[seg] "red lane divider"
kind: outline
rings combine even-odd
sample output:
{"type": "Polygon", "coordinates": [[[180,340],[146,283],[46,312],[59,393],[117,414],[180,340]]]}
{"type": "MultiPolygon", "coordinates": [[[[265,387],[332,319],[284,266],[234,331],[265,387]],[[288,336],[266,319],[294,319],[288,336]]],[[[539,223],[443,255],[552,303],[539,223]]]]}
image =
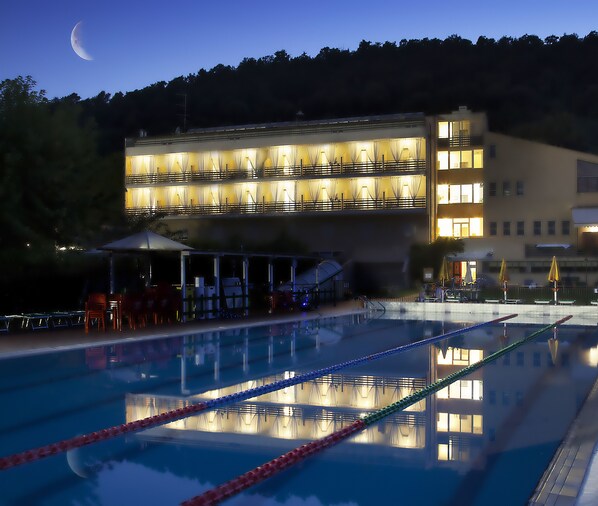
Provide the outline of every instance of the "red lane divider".
{"type": "Polygon", "coordinates": [[[0,458],[0,470],[8,469],[19,465],[37,460],[66,451],[111,438],[120,435],[133,432],[188,416],[188,415],[205,410],[208,405],[204,403],[191,405],[147,418],[127,423],[54,443],[34,449],[11,455],[7,457],[0,458]]]}
{"type": "Polygon", "coordinates": [[[179,419],[202,411],[234,402],[238,402],[296,384],[300,383],[349,367],[421,346],[467,332],[480,327],[501,322],[515,317],[518,314],[511,314],[486,322],[480,323],[443,334],[345,362],[329,367],[259,387],[224,396],[219,398],[188,406],[143,419],[104,429],[85,435],[76,437],[23,452],[0,458],[0,471],[76,448],[101,441],[127,433],[133,432],[179,419]]]}
{"type": "Polygon", "coordinates": [[[214,505],[272,476],[304,459],[338,443],[366,427],[365,423],[360,419],[348,426],[326,437],[301,446],[235,478],[198,496],[183,502],[181,506],[203,506],[214,505]]]}
{"type": "Polygon", "coordinates": [[[291,466],[299,461],[339,442],[377,422],[389,415],[406,408],[447,386],[489,363],[519,347],[540,334],[563,323],[573,317],[569,315],[548,326],[544,327],[516,342],[464,368],[449,375],[406,397],[371,414],[357,420],[349,426],[326,437],[301,446],[269,462],[214,488],[181,503],[181,506],[212,506],[225,500],[291,466]]]}

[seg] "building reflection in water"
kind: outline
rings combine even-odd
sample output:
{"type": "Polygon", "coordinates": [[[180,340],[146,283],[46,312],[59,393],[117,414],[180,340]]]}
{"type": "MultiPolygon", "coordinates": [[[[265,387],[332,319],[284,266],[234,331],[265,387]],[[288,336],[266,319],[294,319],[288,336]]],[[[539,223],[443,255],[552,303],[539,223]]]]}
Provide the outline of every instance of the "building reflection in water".
{"type": "MultiPolygon", "coordinates": [[[[266,437],[270,445],[276,440],[297,440],[303,442],[328,436],[368,413],[394,403],[433,382],[482,359],[491,353],[529,334],[524,328],[504,326],[477,336],[465,336],[457,342],[460,346],[449,346],[445,343],[429,346],[428,361],[419,377],[375,372],[367,374],[336,373],[263,395],[254,399],[182,419],[141,433],[140,437],[201,443],[230,442],[243,438],[243,444],[263,445],[266,437]]],[[[361,432],[343,444],[369,444],[396,450],[396,457],[409,459],[419,454],[419,459],[437,465],[458,466],[466,462],[471,466],[483,466],[489,451],[507,437],[504,427],[516,419],[529,394],[525,387],[561,368],[567,368],[572,359],[592,367],[598,366],[598,347],[574,350],[559,344],[556,332],[549,340],[534,341],[457,381],[433,395],[361,432]]],[[[294,377],[300,371],[288,370],[197,393],[186,390],[187,365],[181,364],[182,395],[129,394],[126,399],[126,421],[130,422],[185,406],[294,377]]],[[[190,356],[196,366],[213,363],[215,380],[219,378],[220,353],[217,335],[208,344],[188,343],[182,354],[183,364],[190,356]]],[[[244,374],[250,369],[249,348],[246,337],[240,336],[239,344],[244,374]]],[[[276,363],[275,340],[271,335],[267,342],[267,361],[276,363]]],[[[294,358],[297,335],[294,334],[289,352],[294,358]]],[[[314,339],[312,346],[321,347],[320,339],[314,339]]]]}

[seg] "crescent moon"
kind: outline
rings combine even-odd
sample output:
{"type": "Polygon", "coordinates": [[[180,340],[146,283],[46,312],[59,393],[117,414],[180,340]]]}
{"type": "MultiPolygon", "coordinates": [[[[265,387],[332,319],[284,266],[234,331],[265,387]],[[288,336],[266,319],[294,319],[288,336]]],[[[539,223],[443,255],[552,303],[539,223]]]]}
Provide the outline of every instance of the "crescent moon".
{"type": "Polygon", "coordinates": [[[90,61],[94,59],[90,56],[84,48],[82,44],[82,23],[81,21],[76,24],[71,33],[71,44],[72,48],[77,55],[81,58],[85,60],[90,61]]]}

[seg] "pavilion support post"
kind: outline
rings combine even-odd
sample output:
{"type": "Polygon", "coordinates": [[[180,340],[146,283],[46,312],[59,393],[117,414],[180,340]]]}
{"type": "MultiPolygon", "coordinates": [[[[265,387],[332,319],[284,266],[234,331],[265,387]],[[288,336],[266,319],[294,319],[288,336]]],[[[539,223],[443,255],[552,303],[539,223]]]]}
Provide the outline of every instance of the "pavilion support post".
{"type": "Polygon", "coordinates": [[[110,287],[109,285],[110,294],[114,294],[115,292],[115,274],[114,257],[114,253],[110,252],[109,259],[109,273],[110,287]]]}
{"type": "Polygon", "coordinates": [[[181,306],[182,310],[181,319],[182,323],[187,321],[188,307],[188,303],[186,285],[186,258],[189,254],[183,251],[182,250],[180,257],[180,272],[181,280],[180,278],[181,286],[181,306]]]}
{"type": "Polygon", "coordinates": [[[273,258],[270,257],[268,260],[268,285],[269,293],[273,293],[274,289],[274,271],[273,258]]]}
{"type": "Polygon", "coordinates": [[[248,314],[249,306],[249,272],[248,274],[249,266],[249,259],[246,255],[242,260],[243,290],[244,297],[243,304],[243,308],[246,315],[248,314]]]}
{"type": "Polygon", "coordinates": [[[294,295],[296,291],[296,279],[297,259],[295,258],[292,259],[290,276],[291,280],[291,290],[294,295]]]}
{"type": "Polygon", "coordinates": [[[217,254],[214,258],[214,278],[215,298],[215,302],[214,306],[218,315],[220,312],[220,258],[217,254]]]}

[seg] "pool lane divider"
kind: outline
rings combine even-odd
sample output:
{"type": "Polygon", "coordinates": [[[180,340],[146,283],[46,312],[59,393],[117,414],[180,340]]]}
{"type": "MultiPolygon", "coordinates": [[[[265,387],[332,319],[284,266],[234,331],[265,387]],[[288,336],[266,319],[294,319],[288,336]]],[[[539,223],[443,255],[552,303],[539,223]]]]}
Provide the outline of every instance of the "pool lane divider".
{"type": "Polygon", "coordinates": [[[423,346],[446,339],[486,326],[502,322],[514,318],[518,314],[511,314],[499,318],[454,330],[446,333],[358,358],[261,386],[173,410],[149,417],[115,426],[22,452],[0,458],[0,471],[31,462],[76,448],[95,443],[125,434],[172,422],[207,410],[220,407],[259,396],[324,376],[345,368],[351,367],[423,346]]]}
{"type": "Polygon", "coordinates": [[[398,401],[361,418],[346,427],[327,436],[296,448],[229,481],[181,503],[181,506],[209,506],[217,504],[265,480],[307,458],[337,444],[358,432],[394,413],[405,409],[478,369],[528,342],[543,333],[569,320],[573,316],[569,315],[490,355],[479,361],[449,375],[398,401]]]}

